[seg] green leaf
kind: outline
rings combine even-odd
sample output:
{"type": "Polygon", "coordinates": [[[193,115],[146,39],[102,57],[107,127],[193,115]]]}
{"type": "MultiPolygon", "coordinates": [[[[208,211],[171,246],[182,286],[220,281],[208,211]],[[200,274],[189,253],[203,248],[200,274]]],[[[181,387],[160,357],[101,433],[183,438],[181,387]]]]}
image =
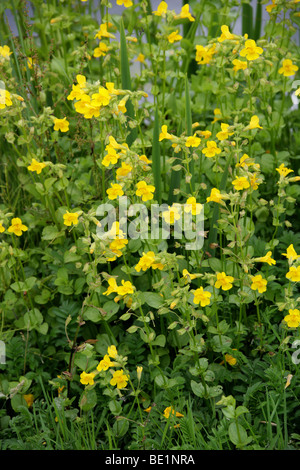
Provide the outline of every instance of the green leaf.
{"type": "Polygon", "coordinates": [[[79,401],[79,405],[83,412],[84,411],[88,411],[95,407],[97,403],[97,395],[95,389],[91,389],[93,390],[85,390],[82,394],[79,401]]]}
{"type": "Polygon", "coordinates": [[[158,293],[150,292],[144,292],[143,295],[146,304],[153,308],[157,309],[161,307],[163,305],[164,301],[164,300],[158,293]]]}
{"type": "Polygon", "coordinates": [[[203,398],[205,394],[205,390],[204,386],[200,383],[198,383],[193,380],[191,380],[191,386],[193,393],[197,396],[203,398]]]}
{"type": "Polygon", "coordinates": [[[247,444],[249,441],[249,437],[248,439],[247,433],[243,426],[235,422],[234,422],[230,424],[228,429],[229,437],[232,443],[237,446],[243,446],[247,444]]]}

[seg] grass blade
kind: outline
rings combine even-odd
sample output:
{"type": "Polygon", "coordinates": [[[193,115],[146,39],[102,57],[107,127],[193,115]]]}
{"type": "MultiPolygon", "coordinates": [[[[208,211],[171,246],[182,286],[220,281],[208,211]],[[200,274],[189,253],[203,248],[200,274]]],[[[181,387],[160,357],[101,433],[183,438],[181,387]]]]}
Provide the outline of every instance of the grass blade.
{"type": "MultiPolygon", "coordinates": [[[[186,75],[185,80],[185,117],[186,135],[191,137],[192,133],[192,121],[191,104],[190,97],[188,79],[186,75]]],[[[193,159],[189,164],[189,169],[192,176],[191,178],[191,182],[188,186],[188,191],[193,190],[194,190],[194,185],[195,181],[194,174],[194,164],[193,159]]]]}
{"type": "Polygon", "coordinates": [[[161,162],[160,151],[159,134],[160,130],[158,109],[156,107],[153,132],[152,153],[152,168],[154,179],[154,183],[156,190],[156,198],[160,205],[162,200],[161,191],[161,162]]]}
{"type": "MultiPolygon", "coordinates": [[[[120,59],[121,75],[122,89],[131,91],[131,82],[130,67],[128,57],[125,32],[123,20],[121,20],[120,25],[120,59]]],[[[134,109],[132,103],[129,98],[126,103],[127,113],[128,118],[134,120],[135,118],[134,109]]],[[[134,141],[137,137],[137,128],[133,128],[127,137],[127,144],[130,146],[134,141]]]]}

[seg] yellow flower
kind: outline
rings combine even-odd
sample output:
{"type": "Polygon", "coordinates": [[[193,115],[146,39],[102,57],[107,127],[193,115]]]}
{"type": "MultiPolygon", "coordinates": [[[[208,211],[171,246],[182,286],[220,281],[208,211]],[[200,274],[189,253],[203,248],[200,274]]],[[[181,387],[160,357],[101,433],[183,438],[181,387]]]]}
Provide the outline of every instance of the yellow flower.
{"type": "Polygon", "coordinates": [[[13,218],[11,222],[11,226],[7,229],[9,233],[13,233],[17,236],[21,236],[22,234],[22,232],[24,232],[28,230],[28,227],[22,223],[21,219],[19,218],[13,218]]]}
{"type": "MultiPolygon", "coordinates": [[[[109,247],[110,251],[111,251],[118,257],[122,255],[122,251],[119,250],[122,250],[128,243],[128,239],[122,238],[117,238],[110,243],[109,247]]],[[[115,257],[108,259],[108,261],[113,261],[117,258],[115,257]]]]}
{"type": "Polygon", "coordinates": [[[240,56],[242,57],[246,57],[247,61],[255,60],[263,53],[263,49],[262,48],[257,46],[255,41],[251,39],[245,41],[245,46],[240,52],[240,56]]]}
{"type": "Polygon", "coordinates": [[[145,63],[145,55],[141,53],[140,52],[136,59],[136,61],[140,62],[141,63],[145,63]]]}
{"type": "Polygon", "coordinates": [[[134,291],[135,287],[132,285],[130,281],[126,281],[122,280],[121,283],[122,285],[117,287],[119,288],[117,290],[118,295],[124,296],[130,294],[134,293],[134,291]]]}
{"type": "Polygon", "coordinates": [[[186,4],[182,6],[180,14],[175,16],[175,19],[188,19],[192,22],[196,21],[195,20],[189,11],[189,4],[186,4]]]}
{"type": "Polygon", "coordinates": [[[286,77],[293,76],[298,70],[299,69],[298,66],[294,65],[290,59],[286,59],[284,60],[283,61],[282,66],[278,71],[279,73],[284,75],[286,77]]]}
{"type": "Polygon", "coordinates": [[[109,104],[111,97],[109,91],[105,88],[101,86],[100,86],[98,90],[98,93],[96,93],[92,95],[91,106],[98,107],[106,106],[109,104]]]}
{"type": "Polygon", "coordinates": [[[225,271],[220,273],[217,273],[217,279],[215,283],[215,287],[219,289],[220,288],[222,288],[222,290],[226,291],[232,288],[233,287],[232,284],[234,280],[235,279],[231,276],[226,275],[225,271]]]}
{"type": "Polygon", "coordinates": [[[110,295],[112,293],[117,293],[118,289],[117,283],[115,278],[109,278],[108,281],[109,286],[105,292],[103,292],[103,295],[110,295]]]}
{"type": "Polygon", "coordinates": [[[0,89],[0,109],[4,109],[7,105],[7,107],[12,106],[12,102],[10,93],[8,90],[0,89]]]}
{"type": "Polygon", "coordinates": [[[83,371],[80,376],[80,382],[84,385],[92,385],[94,384],[94,380],[95,374],[93,373],[87,373],[84,371],[83,371]]]}
{"type": "Polygon", "coordinates": [[[141,366],[137,366],[137,378],[139,382],[140,382],[143,369],[143,367],[141,366]]]}
{"type": "Polygon", "coordinates": [[[236,167],[242,167],[244,168],[246,164],[248,167],[254,165],[253,161],[252,163],[250,159],[250,158],[247,154],[243,154],[243,155],[240,159],[240,160],[236,165],[236,167]]]}
{"type": "Polygon", "coordinates": [[[257,275],[255,276],[251,276],[251,282],[252,280],[251,289],[254,290],[258,290],[259,293],[262,293],[266,291],[267,281],[268,280],[263,279],[261,275],[257,275]]]}
{"type": "Polygon", "coordinates": [[[182,36],[178,34],[179,29],[169,34],[167,38],[169,42],[169,43],[173,44],[174,42],[179,41],[182,39],[182,36]]]}
{"type": "Polygon", "coordinates": [[[228,139],[228,136],[233,135],[233,132],[229,133],[228,130],[229,125],[224,123],[221,123],[221,128],[222,130],[216,134],[216,136],[220,141],[228,139]]]}
{"type": "Polygon", "coordinates": [[[116,199],[124,194],[122,187],[119,184],[115,183],[111,183],[111,188],[107,189],[106,192],[108,196],[109,199],[112,200],[116,199]]]}
{"type": "Polygon", "coordinates": [[[198,147],[200,145],[201,141],[201,139],[194,134],[195,135],[187,137],[185,144],[186,147],[198,147]]]}
{"type": "Polygon", "coordinates": [[[240,59],[234,59],[232,62],[234,66],[233,70],[236,72],[240,70],[244,70],[247,69],[247,62],[239,60],[240,59]]]}
{"type": "Polygon", "coordinates": [[[218,39],[219,42],[223,42],[225,40],[230,40],[235,38],[235,37],[231,32],[230,34],[229,27],[226,25],[222,25],[221,28],[222,33],[220,37],[218,39]]]}
{"type": "Polygon", "coordinates": [[[155,188],[153,185],[146,185],[148,184],[144,181],[141,181],[136,184],[137,189],[136,192],[137,197],[138,196],[143,198],[141,199],[145,202],[149,200],[152,200],[154,196],[153,195],[155,188]]]}
{"type": "Polygon", "coordinates": [[[212,122],[212,124],[213,124],[219,120],[222,116],[221,110],[219,108],[215,108],[214,111],[214,118],[212,122]]]}
{"type": "Polygon", "coordinates": [[[34,401],[34,395],[32,394],[26,394],[24,395],[23,396],[23,397],[25,400],[27,404],[27,405],[29,409],[32,405],[34,401]]]}
{"type": "Polygon", "coordinates": [[[176,411],[170,406],[171,407],[167,407],[164,411],[164,416],[167,420],[171,414],[176,416],[177,417],[183,417],[184,415],[176,411]]]}
{"type": "Polygon", "coordinates": [[[286,274],[286,278],[293,282],[299,282],[300,280],[300,265],[296,267],[294,266],[292,266],[289,268],[289,272],[286,274]]]}
{"type": "Polygon", "coordinates": [[[113,375],[113,377],[110,382],[111,385],[114,386],[116,385],[118,389],[121,389],[126,388],[129,378],[128,376],[124,374],[123,369],[120,370],[116,371],[115,371],[113,375]]]}
{"type": "Polygon", "coordinates": [[[54,121],[54,130],[56,131],[60,130],[62,132],[67,132],[69,129],[69,123],[66,119],[66,117],[62,119],[57,119],[57,117],[54,121]]]}
{"type": "Polygon", "coordinates": [[[207,197],[206,201],[208,202],[213,201],[211,202],[221,203],[224,197],[221,195],[220,191],[216,188],[212,188],[211,193],[209,197],[207,197]]]}
{"type": "Polygon", "coordinates": [[[293,246],[293,244],[291,244],[287,249],[286,253],[282,253],[282,255],[286,257],[289,261],[290,262],[291,262],[300,258],[300,255],[297,254],[293,246]]]}
{"type": "Polygon", "coordinates": [[[195,279],[197,276],[194,274],[189,273],[185,268],[182,273],[184,278],[185,278],[185,282],[186,284],[191,280],[195,279]]]}
{"type": "Polygon", "coordinates": [[[186,202],[186,204],[184,208],[184,211],[187,213],[192,213],[192,215],[199,215],[203,207],[202,204],[196,202],[196,198],[194,197],[189,197],[186,202]]]}
{"type": "Polygon", "coordinates": [[[108,347],[107,352],[108,356],[114,359],[117,355],[117,350],[115,345],[112,345],[108,347]]]}
{"type": "Polygon", "coordinates": [[[257,258],[256,261],[261,262],[266,262],[269,266],[277,264],[276,263],[276,261],[270,256],[272,256],[272,252],[270,251],[268,251],[266,255],[263,257],[257,258]]]}
{"type": "Polygon", "coordinates": [[[196,55],[195,60],[196,60],[198,64],[209,64],[212,59],[212,58],[215,53],[216,45],[214,44],[211,46],[207,45],[209,46],[196,45],[196,55]]]}
{"type": "Polygon", "coordinates": [[[46,167],[46,164],[42,162],[39,162],[33,158],[31,163],[27,168],[28,170],[32,172],[37,172],[35,173],[40,174],[43,168],[46,167]]]}
{"type": "Polygon", "coordinates": [[[95,38],[95,39],[97,38],[101,40],[103,38],[101,37],[110,38],[115,38],[115,36],[111,33],[108,32],[108,23],[104,23],[100,25],[100,28],[98,32],[96,33],[95,38]]]}
{"type": "Polygon", "coordinates": [[[272,0],[272,4],[267,6],[266,7],[266,11],[269,13],[271,13],[274,7],[275,9],[277,5],[276,6],[275,0],[272,0]]]}
{"type": "Polygon", "coordinates": [[[173,139],[174,137],[174,136],[168,133],[167,130],[167,126],[165,125],[163,125],[161,129],[161,132],[159,136],[159,141],[162,141],[164,139],[173,139]]]}
{"type": "Polygon", "coordinates": [[[289,314],[284,317],[284,320],[287,324],[289,328],[297,328],[300,324],[300,311],[297,309],[290,309],[289,312],[289,314]]]}
{"type": "Polygon", "coordinates": [[[155,260],[155,253],[152,251],[150,251],[146,253],[143,252],[143,255],[140,259],[138,263],[135,267],[136,272],[145,271],[150,268],[153,264],[155,260]]]}
{"type": "Polygon", "coordinates": [[[230,364],[232,366],[234,366],[237,362],[236,358],[235,358],[229,354],[225,354],[225,358],[226,362],[230,364]]]}
{"type": "Polygon", "coordinates": [[[118,95],[120,94],[119,90],[114,88],[114,83],[112,82],[106,82],[106,88],[108,91],[110,95],[118,95]]]}
{"type": "Polygon", "coordinates": [[[216,142],[212,141],[207,141],[207,147],[206,147],[202,149],[202,153],[208,158],[212,158],[213,157],[217,154],[219,154],[221,153],[221,149],[217,147],[217,146],[216,142]]]}
{"type": "Polygon", "coordinates": [[[118,111],[124,113],[126,113],[127,110],[126,105],[126,101],[128,100],[123,99],[122,98],[118,104],[118,111]]]}
{"type": "Polygon", "coordinates": [[[246,189],[250,187],[250,184],[246,177],[237,177],[233,182],[232,180],[233,187],[234,185],[235,190],[241,190],[246,189]]]}
{"type": "Polygon", "coordinates": [[[79,214],[75,212],[76,213],[71,213],[67,211],[63,216],[64,221],[64,225],[69,226],[73,225],[77,225],[78,224],[78,220],[79,214]]]}
{"type": "Polygon", "coordinates": [[[281,175],[279,176],[285,177],[291,172],[292,172],[294,171],[286,167],[285,166],[283,162],[279,167],[280,168],[276,168],[276,171],[281,175]]]}
{"type": "Polygon", "coordinates": [[[104,357],[99,363],[97,367],[97,369],[99,372],[108,370],[108,368],[113,367],[114,367],[114,363],[111,361],[109,356],[107,355],[104,356],[104,357]]]}
{"type": "Polygon", "coordinates": [[[3,226],[1,222],[0,225],[0,233],[1,233],[5,232],[5,228],[3,226]]]}
{"type": "Polygon", "coordinates": [[[12,53],[10,50],[9,46],[5,45],[4,46],[0,46],[0,56],[4,57],[5,58],[9,57],[12,53]]]}
{"type": "Polygon", "coordinates": [[[179,205],[175,204],[171,205],[173,206],[168,206],[168,210],[163,212],[162,215],[162,216],[167,224],[172,225],[176,222],[175,221],[179,220],[181,216],[180,213],[179,209],[179,205]]]}
{"type": "Polygon", "coordinates": [[[203,130],[205,131],[200,131],[200,135],[204,137],[206,139],[208,139],[211,135],[212,134],[211,131],[207,130],[203,130]]]}
{"type": "Polygon", "coordinates": [[[194,291],[194,295],[193,302],[198,305],[200,302],[201,308],[210,304],[210,298],[212,294],[210,292],[206,291],[205,292],[202,286],[201,287],[197,289],[194,291]]]}
{"type": "Polygon", "coordinates": [[[120,179],[127,176],[132,170],[132,166],[124,162],[122,162],[121,167],[116,170],[116,179],[120,179]]]}
{"type": "Polygon", "coordinates": [[[165,16],[167,12],[168,4],[164,1],[162,1],[158,6],[156,11],[153,11],[153,14],[156,16],[165,16]]]}
{"type": "Polygon", "coordinates": [[[105,43],[101,42],[100,42],[97,48],[94,49],[94,53],[93,54],[95,58],[101,57],[106,55],[109,49],[107,45],[105,43]]]}
{"type": "Polygon", "coordinates": [[[133,4],[134,3],[130,0],[117,0],[117,5],[125,5],[123,6],[127,8],[132,6],[133,4]]]}
{"type": "Polygon", "coordinates": [[[259,124],[259,120],[258,116],[254,115],[253,117],[252,115],[249,125],[244,129],[249,130],[258,128],[262,129],[262,128],[259,124]]]}
{"type": "Polygon", "coordinates": [[[256,177],[256,173],[255,173],[250,176],[250,185],[253,190],[259,189],[258,188],[259,183],[260,185],[258,178],[256,177]]]}
{"type": "Polygon", "coordinates": [[[148,159],[146,155],[142,154],[144,155],[139,156],[139,160],[140,160],[148,164],[152,163],[150,162],[152,161],[148,159]]]}

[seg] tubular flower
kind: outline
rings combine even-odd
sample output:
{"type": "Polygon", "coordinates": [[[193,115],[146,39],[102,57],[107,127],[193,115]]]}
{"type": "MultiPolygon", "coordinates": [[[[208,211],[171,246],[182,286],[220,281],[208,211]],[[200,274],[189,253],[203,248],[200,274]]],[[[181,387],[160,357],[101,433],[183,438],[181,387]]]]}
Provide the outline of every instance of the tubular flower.
{"type": "Polygon", "coordinates": [[[209,197],[207,197],[206,201],[208,202],[212,202],[221,203],[224,198],[221,194],[219,190],[216,188],[212,188],[211,193],[209,197]]]}
{"type": "Polygon", "coordinates": [[[163,212],[162,215],[162,216],[167,224],[172,225],[176,222],[175,221],[179,220],[181,216],[181,213],[179,209],[180,206],[176,204],[172,204],[174,205],[168,207],[168,210],[163,212]]]}
{"type": "Polygon", "coordinates": [[[173,43],[181,40],[182,38],[182,36],[178,34],[179,29],[169,34],[167,38],[169,42],[169,43],[173,44],[173,43]]]}
{"type": "Polygon", "coordinates": [[[77,225],[78,224],[78,220],[79,214],[75,212],[76,213],[71,213],[67,211],[63,216],[64,221],[64,225],[69,226],[73,225],[77,225]]]}
{"type": "Polygon", "coordinates": [[[101,37],[110,38],[115,38],[115,34],[114,36],[113,34],[108,32],[108,23],[103,23],[102,25],[101,23],[99,30],[96,34],[94,38],[96,39],[97,38],[101,40],[103,38],[101,37]]]}
{"type": "Polygon", "coordinates": [[[46,164],[42,162],[39,162],[33,158],[31,163],[27,168],[28,170],[32,172],[37,172],[35,173],[40,174],[42,170],[42,169],[46,167],[46,164]]]}
{"type": "Polygon", "coordinates": [[[260,262],[264,262],[271,266],[276,264],[276,262],[272,257],[272,252],[270,251],[268,251],[266,255],[263,257],[257,258],[256,261],[260,262]]]}
{"type": "Polygon", "coordinates": [[[259,293],[262,293],[266,291],[267,281],[268,280],[263,279],[261,275],[257,275],[255,276],[251,276],[251,282],[252,280],[251,289],[254,290],[258,290],[259,293]]]}
{"type": "Polygon", "coordinates": [[[188,198],[185,205],[184,210],[187,213],[192,213],[192,215],[199,215],[203,207],[202,204],[196,202],[196,198],[195,197],[191,197],[189,198],[188,198]]]}
{"type": "Polygon", "coordinates": [[[296,267],[294,266],[292,266],[289,268],[289,272],[286,274],[286,278],[293,282],[299,282],[300,280],[300,265],[296,267]]]}
{"type": "Polygon", "coordinates": [[[6,107],[12,106],[12,102],[10,93],[9,91],[4,89],[0,89],[0,109],[4,109],[6,107]]]}
{"type": "Polygon", "coordinates": [[[237,362],[236,358],[235,358],[229,354],[227,354],[229,353],[225,354],[225,358],[226,362],[230,364],[232,366],[234,366],[237,362]]]}
{"type": "Polygon", "coordinates": [[[233,66],[234,65],[233,69],[235,73],[236,72],[240,70],[244,70],[247,69],[247,62],[239,60],[240,59],[234,59],[232,62],[233,66]]]}
{"type": "Polygon", "coordinates": [[[195,60],[196,60],[198,64],[209,64],[212,59],[212,58],[215,53],[216,46],[214,43],[212,46],[208,46],[196,45],[196,55],[195,60]]]}
{"type": "Polygon", "coordinates": [[[241,57],[245,57],[249,61],[255,60],[263,53],[263,49],[262,48],[257,46],[255,41],[250,39],[245,41],[245,47],[240,51],[240,55],[241,57]]]}
{"type": "Polygon", "coordinates": [[[220,272],[222,273],[217,273],[217,279],[215,283],[215,287],[219,289],[220,288],[225,291],[229,290],[233,287],[232,282],[233,284],[234,279],[232,276],[228,276],[225,272],[220,272]]]}
{"type": "Polygon", "coordinates": [[[62,132],[67,132],[69,129],[69,123],[66,119],[66,117],[62,119],[55,119],[54,122],[54,130],[56,131],[60,130],[62,132]]]}
{"type": "Polygon", "coordinates": [[[222,33],[220,37],[218,38],[218,42],[223,42],[225,40],[231,40],[235,38],[235,37],[231,32],[230,34],[229,27],[226,25],[222,25],[221,28],[222,33]]]}
{"type": "Polygon", "coordinates": [[[122,368],[121,370],[115,371],[113,375],[113,377],[110,382],[111,385],[114,386],[116,385],[118,389],[121,389],[126,388],[129,378],[126,374],[125,375],[122,368]]]}
{"type": "Polygon", "coordinates": [[[24,232],[28,230],[28,227],[22,223],[21,219],[19,218],[13,218],[11,222],[11,226],[7,229],[9,233],[13,233],[17,236],[21,236],[22,234],[22,232],[24,232]]]}
{"type": "Polygon", "coordinates": [[[153,11],[153,14],[156,16],[162,16],[164,17],[166,15],[168,7],[168,4],[164,1],[162,1],[158,6],[156,11],[153,11]]]}
{"type": "Polygon", "coordinates": [[[167,126],[165,125],[163,125],[161,129],[161,132],[159,136],[159,141],[162,141],[164,139],[173,139],[174,137],[174,136],[168,133],[167,130],[167,126]]]}
{"type": "Polygon", "coordinates": [[[152,200],[154,196],[153,194],[155,190],[155,187],[152,185],[146,185],[148,184],[144,181],[141,181],[137,183],[136,188],[137,186],[136,195],[142,197],[142,200],[145,202],[149,200],[152,200]]]}
{"type": "Polygon", "coordinates": [[[232,180],[233,187],[234,185],[235,190],[241,190],[246,189],[250,187],[250,184],[246,177],[237,177],[233,182],[232,180]]]}
{"type": "Polygon", "coordinates": [[[112,293],[117,293],[118,288],[117,283],[115,278],[109,278],[108,281],[109,286],[105,292],[103,292],[103,295],[110,295],[112,293]]]}
{"type": "Polygon", "coordinates": [[[291,244],[287,249],[286,253],[282,253],[282,255],[286,257],[289,261],[289,262],[293,262],[293,261],[298,259],[299,257],[300,259],[300,255],[297,254],[293,246],[293,244],[291,244]]]}
{"type": "Polygon", "coordinates": [[[84,385],[92,385],[94,384],[94,380],[95,374],[93,373],[87,373],[83,371],[80,376],[80,382],[84,385]]]}
{"type": "Polygon", "coordinates": [[[292,61],[290,59],[287,59],[283,60],[282,66],[278,71],[279,73],[284,75],[286,77],[293,76],[298,70],[299,69],[298,66],[294,65],[292,61]]]}
{"type": "Polygon", "coordinates": [[[296,328],[300,326],[300,311],[297,309],[290,309],[289,312],[289,314],[284,317],[284,320],[289,328],[296,328]]]}
{"type": "Polygon", "coordinates": [[[294,171],[286,167],[285,166],[283,162],[279,167],[280,168],[276,168],[276,170],[280,175],[281,176],[284,178],[290,173],[294,171]]]}
{"type": "Polygon", "coordinates": [[[122,280],[121,283],[122,285],[117,287],[119,288],[117,290],[118,295],[125,296],[125,295],[134,293],[134,291],[135,287],[132,285],[130,281],[126,281],[122,280]]]}
{"type": "Polygon", "coordinates": [[[97,367],[97,369],[99,372],[108,370],[109,368],[114,366],[114,363],[113,363],[108,355],[105,355],[104,357],[99,363],[97,367]]]}
{"type": "Polygon", "coordinates": [[[152,251],[150,251],[146,253],[143,252],[143,255],[140,259],[138,263],[135,267],[136,272],[145,271],[151,267],[155,261],[155,253],[152,251]]]}
{"type": "Polygon", "coordinates": [[[201,139],[194,134],[195,135],[187,137],[185,144],[186,147],[198,147],[200,145],[201,141],[201,139]]]}
{"type": "Polygon", "coordinates": [[[229,125],[225,123],[221,123],[221,128],[222,130],[217,133],[216,136],[220,141],[228,139],[229,136],[233,135],[233,132],[228,132],[229,125]]]}
{"type": "Polygon", "coordinates": [[[262,129],[262,128],[259,124],[259,120],[258,116],[254,115],[253,117],[252,115],[249,125],[244,129],[249,130],[258,128],[262,129]]]}
{"type": "Polygon", "coordinates": [[[116,170],[116,179],[121,179],[127,176],[132,170],[132,166],[124,162],[122,162],[121,167],[116,170]]]}
{"type": "Polygon", "coordinates": [[[210,298],[212,294],[209,292],[204,290],[202,286],[201,287],[197,289],[194,291],[194,295],[193,302],[198,305],[200,302],[201,308],[210,304],[210,298]]]}
{"type": "Polygon", "coordinates": [[[191,280],[195,279],[197,276],[195,274],[189,273],[185,268],[182,273],[182,274],[185,279],[185,284],[186,284],[191,280]]]}
{"type": "Polygon", "coordinates": [[[167,407],[164,411],[164,416],[167,420],[168,419],[170,415],[175,415],[177,417],[183,417],[184,415],[176,411],[170,406],[171,407],[167,407]]]}
{"type": "Polygon", "coordinates": [[[119,184],[115,183],[111,183],[111,188],[107,189],[106,192],[108,196],[109,199],[112,200],[116,199],[124,194],[122,187],[119,184]]]}
{"type": "Polygon", "coordinates": [[[180,14],[175,16],[175,19],[183,19],[187,18],[188,19],[192,22],[196,21],[195,20],[191,14],[189,10],[189,4],[186,4],[182,6],[180,14]]]}
{"type": "Polygon", "coordinates": [[[127,8],[132,6],[133,4],[132,0],[117,0],[116,4],[121,6],[122,5],[127,8]]]}
{"type": "Polygon", "coordinates": [[[217,154],[219,154],[221,153],[221,149],[217,147],[217,146],[216,142],[212,141],[207,141],[207,147],[206,147],[202,149],[202,153],[208,158],[212,158],[213,157],[217,154]]]}
{"type": "Polygon", "coordinates": [[[94,49],[94,53],[93,54],[95,58],[101,57],[106,55],[109,49],[107,45],[103,42],[100,42],[97,48],[94,49]]]}

